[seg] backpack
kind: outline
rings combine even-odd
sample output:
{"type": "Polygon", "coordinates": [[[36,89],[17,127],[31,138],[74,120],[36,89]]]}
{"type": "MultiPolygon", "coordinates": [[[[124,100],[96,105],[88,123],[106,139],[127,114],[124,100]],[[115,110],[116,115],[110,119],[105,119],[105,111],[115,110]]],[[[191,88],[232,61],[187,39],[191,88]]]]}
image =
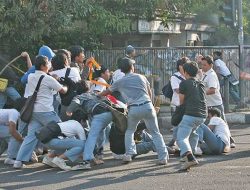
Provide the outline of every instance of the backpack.
{"type": "MultiPolygon", "coordinates": [[[[169,79],[169,82],[162,88],[162,92],[165,97],[171,99],[172,99],[173,94],[173,90],[171,85],[171,81],[169,79]]],[[[179,76],[174,74],[173,76],[177,77],[179,80],[183,81],[184,79],[183,78],[179,76]]]]}
{"type": "Polygon", "coordinates": [[[77,94],[77,83],[76,83],[71,79],[69,78],[70,70],[72,69],[68,68],[67,68],[66,72],[65,77],[61,77],[59,82],[64,85],[68,87],[68,90],[66,94],[60,94],[61,100],[61,104],[65,106],[69,106],[72,100],[77,94]]]}

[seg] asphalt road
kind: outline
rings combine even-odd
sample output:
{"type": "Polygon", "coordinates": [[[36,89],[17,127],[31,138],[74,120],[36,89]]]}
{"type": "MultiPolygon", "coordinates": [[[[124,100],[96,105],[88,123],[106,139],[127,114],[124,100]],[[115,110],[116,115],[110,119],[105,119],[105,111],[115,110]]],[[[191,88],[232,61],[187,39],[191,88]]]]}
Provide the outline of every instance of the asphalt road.
{"type": "MultiPolygon", "coordinates": [[[[110,151],[105,151],[105,164],[94,168],[88,171],[73,171],[67,172],[56,169],[52,169],[40,163],[31,165],[22,170],[16,170],[8,166],[3,165],[4,155],[0,159],[0,189],[23,189],[28,190],[33,189],[37,190],[44,189],[48,190],[52,189],[55,190],[59,189],[63,190],[70,189],[113,190],[149,190],[153,189],[184,190],[208,189],[225,190],[238,190],[250,189],[250,127],[246,125],[235,125],[230,127],[232,133],[237,143],[236,149],[233,149],[229,154],[217,156],[204,156],[198,159],[200,163],[199,167],[192,168],[190,172],[181,173],[177,172],[180,165],[178,158],[171,157],[168,166],[159,166],[155,165],[156,155],[152,153],[138,157],[130,164],[122,166],[121,161],[113,160],[110,151]]],[[[163,129],[164,138],[167,139],[170,133],[167,129],[163,129]]]]}

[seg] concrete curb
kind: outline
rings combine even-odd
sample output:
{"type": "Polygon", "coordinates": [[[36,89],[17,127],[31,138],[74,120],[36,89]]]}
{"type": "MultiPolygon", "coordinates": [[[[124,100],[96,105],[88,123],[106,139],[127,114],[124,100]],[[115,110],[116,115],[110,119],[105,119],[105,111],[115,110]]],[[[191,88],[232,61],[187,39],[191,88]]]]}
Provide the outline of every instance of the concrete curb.
{"type": "Polygon", "coordinates": [[[233,113],[230,113],[226,114],[226,119],[228,123],[235,124],[250,124],[250,112],[237,112],[233,113]]]}
{"type": "MultiPolygon", "coordinates": [[[[227,113],[226,115],[226,119],[229,124],[250,124],[250,112],[236,112],[234,113],[227,113]]],[[[158,122],[160,127],[164,127],[169,126],[171,127],[171,116],[167,114],[165,115],[167,116],[163,116],[164,112],[162,115],[161,113],[161,117],[158,117],[158,122]]]]}

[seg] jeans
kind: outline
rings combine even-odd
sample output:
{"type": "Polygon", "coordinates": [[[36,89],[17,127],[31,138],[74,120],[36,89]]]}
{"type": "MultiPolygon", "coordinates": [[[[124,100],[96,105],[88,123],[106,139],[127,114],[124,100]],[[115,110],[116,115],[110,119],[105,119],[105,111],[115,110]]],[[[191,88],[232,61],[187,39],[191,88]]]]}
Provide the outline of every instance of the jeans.
{"type": "Polygon", "coordinates": [[[99,136],[104,134],[103,132],[106,127],[112,122],[112,116],[111,112],[105,112],[105,113],[94,115],[91,121],[91,127],[86,141],[83,156],[84,156],[84,160],[90,160],[94,159],[94,155],[93,152],[95,148],[95,146],[99,137],[99,136]]]}
{"type": "Polygon", "coordinates": [[[219,154],[223,153],[225,146],[225,145],[222,140],[213,133],[205,124],[201,124],[199,128],[198,127],[197,132],[198,134],[200,139],[203,139],[205,143],[201,143],[200,147],[203,152],[203,153],[208,154],[219,154]]]}
{"type": "Polygon", "coordinates": [[[18,152],[16,160],[21,161],[29,161],[31,157],[32,153],[36,146],[38,142],[38,140],[35,135],[35,132],[39,130],[41,127],[45,126],[50,122],[54,121],[56,122],[60,122],[60,119],[57,114],[53,111],[51,112],[33,112],[31,120],[29,124],[28,125],[28,133],[23,142],[18,152]]]}
{"type": "Polygon", "coordinates": [[[154,145],[153,140],[151,135],[144,131],[143,132],[141,136],[142,140],[140,143],[136,144],[136,147],[137,155],[145,154],[151,151],[156,151],[156,149],[154,145]]]}
{"type": "Polygon", "coordinates": [[[20,98],[21,98],[21,97],[17,90],[13,87],[7,87],[5,92],[0,92],[0,109],[2,109],[6,103],[7,101],[7,97],[11,98],[14,101],[20,98]]]}
{"type": "Polygon", "coordinates": [[[167,149],[162,136],[159,130],[157,116],[154,108],[152,104],[153,103],[149,103],[139,106],[132,106],[129,108],[128,115],[128,124],[127,129],[125,135],[125,144],[126,154],[130,155],[134,155],[137,154],[135,141],[134,140],[134,133],[139,122],[139,121],[143,120],[144,121],[149,132],[152,136],[154,145],[155,145],[159,160],[167,160],[168,158],[168,154],[167,149]]]}
{"type": "MultiPolygon", "coordinates": [[[[13,137],[11,137],[8,145],[8,151],[7,149],[8,158],[15,159],[16,159],[18,152],[22,143],[19,141],[18,141],[13,137]]],[[[18,124],[18,132],[23,136],[21,137],[25,137],[27,135],[28,125],[28,124],[24,122],[19,119],[18,124]]]]}
{"type": "Polygon", "coordinates": [[[203,123],[205,119],[200,117],[195,117],[187,115],[184,115],[182,120],[178,126],[177,139],[177,144],[179,147],[181,151],[180,155],[184,157],[185,153],[194,151],[198,144],[199,137],[197,133],[196,134],[196,129],[203,123]]]}
{"type": "Polygon", "coordinates": [[[55,138],[46,143],[47,147],[56,151],[58,151],[57,150],[65,152],[63,154],[71,161],[73,162],[77,160],[78,159],[80,155],[82,155],[84,148],[85,141],[73,138],[65,138],[63,139],[55,138]]]}

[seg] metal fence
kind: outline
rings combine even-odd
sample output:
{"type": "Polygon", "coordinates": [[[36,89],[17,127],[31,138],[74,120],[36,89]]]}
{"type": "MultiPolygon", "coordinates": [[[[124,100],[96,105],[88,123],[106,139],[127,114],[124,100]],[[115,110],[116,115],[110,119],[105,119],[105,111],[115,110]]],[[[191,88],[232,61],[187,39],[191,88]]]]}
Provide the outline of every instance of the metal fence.
{"type": "MultiPolygon", "coordinates": [[[[211,55],[215,51],[219,51],[223,53],[223,61],[225,62],[237,79],[239,79],[239,46],[208,46],[206,47],[180,47],[158,48],[137,48],[136,51],[139,56],[135,58],[136,62],[135,66],[136,72],[146,75],[146,76],[158,78],[160,79],[160,88],[167,83],[172,74],[176,71],[176,61],[184,56],[188,57],[190,60],[194,61],[198,54],[205,55],[211,55]]],[[[116,64],[118,59],[124,56],[124,49],[110,49],[108,50],[100,50],[93,52],[86,52],[87,56],[94,56],[99,63],[106,66],[111,70],[116,70],[116,64]]],[[[250,46],[244,46],[244,72],[250,73],[250,46]]],[[[248,101],[250,86],[249,81],[242,81],[245,83],[244,96],[244,102],[248,101]]]]}

